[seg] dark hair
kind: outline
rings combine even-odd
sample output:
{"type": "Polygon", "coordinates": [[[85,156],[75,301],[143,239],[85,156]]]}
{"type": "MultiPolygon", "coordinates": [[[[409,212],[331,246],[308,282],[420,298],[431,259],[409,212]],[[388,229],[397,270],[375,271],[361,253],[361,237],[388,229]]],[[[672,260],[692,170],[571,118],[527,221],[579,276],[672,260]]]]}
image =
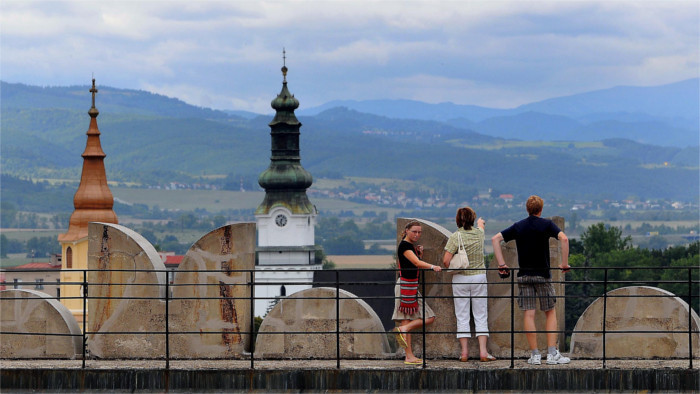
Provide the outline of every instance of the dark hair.
{"type": "Polygon", "coordinates": [[[456,219],[456,223],[459,228],[463,228],[466,230],[470,230],[474,224],[476,217],[476,213],[472,208],[468,207],[464,207],[457,210],[456,219]]]}
{"type": "Polygon", "coordinates": [[[418,221],[414,220],[407,223],[402,233],[401,237],[402,239],[406,236],[408,229],[409,229],[414,226],[421,226],[421,223],[418,221]]]}
{"type": "Polygon", "coordinates": [[[528,199],[526,203],[526,208],[529,215],[535,215],[541,213],[543,208],[544,203],[541,197],[540,197],[536,195],[531,195],[528,199]]]}

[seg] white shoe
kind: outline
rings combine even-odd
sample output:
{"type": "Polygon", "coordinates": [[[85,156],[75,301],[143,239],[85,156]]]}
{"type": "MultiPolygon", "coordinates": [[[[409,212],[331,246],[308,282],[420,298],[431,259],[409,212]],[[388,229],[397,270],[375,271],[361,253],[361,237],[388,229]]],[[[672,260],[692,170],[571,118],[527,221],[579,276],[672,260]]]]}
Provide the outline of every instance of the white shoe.
{"type": "Polygon", "coordinates": [[[557,350],[555,354],[548,354],[547,357],[546,363],[551,365],[560,364],[567,364],[570,362],[570,358],[561,355],[559,351],[557,350]]]}
{"type": "Polygon", "coordinates": [[[541,354],[534,354],[527,360],[528,364],[537,365],[541,365],[541,354]]]}

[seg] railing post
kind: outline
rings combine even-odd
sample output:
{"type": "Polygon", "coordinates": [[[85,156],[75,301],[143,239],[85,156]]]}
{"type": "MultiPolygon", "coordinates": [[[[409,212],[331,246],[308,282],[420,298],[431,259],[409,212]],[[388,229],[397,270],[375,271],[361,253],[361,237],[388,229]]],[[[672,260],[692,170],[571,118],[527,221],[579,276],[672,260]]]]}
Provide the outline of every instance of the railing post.
{"type": "Polygon", "coordinates": [[[426,368],[426,313],[425,311],[427,302],[426,297],[425,277],[427,274],[427,270],[422,270],[422,275],[420,275],[422,290],[423,303],[422,304],[422,323],[423,321],[422,328],[422,368],[426,368]]]}
{"type": "Polygon", "coordinates": [[[250,363],[250,367],[252,371],[254,368],[254,352],[255,344],[254,340],[255,326],[255,317],[254,309],[255,301],[254,303],[255,287],[255,268],[249,271],[250,277],[250,329],[249,335],[250,363]]]}
{"type": "Polygon", "coordinates": [[[692,369],[693,367],[693,358],[692,335],[692,298],[693,300],[692,293],[692,268],[688,268],[688,339],[689,349],[688,347],[689,353],[689,368],[692,369]]]}
{"type": "Polygon", "coordinates": [[[83,270],[83,310],[82,333],[82,368],[84,369],[86,366],[86,351],[87,341],[86,328],[87,306],[88,287],[87,276],[87,270],[83,270]]]}
{"type": "Polygon", "coordinates": [[[511,345],[510,364],[510,368],[513,369],[514,367],[514,330],[515,332],[514,325],[514,283],[515,273],[513,270],[511,273],[511,290],[510,294],[511,308],[510,319],[511,327],[510,331],[511,341],[511,345]]]}
{"type": "Polygon", "coordinates": [[[166,270],[165,295],[165,344],[166,370],[170,369],[169,368],[169,303],[170,299],[169,294],[170,289],[169,288],[169,283],[168,274],[166,270]]]}
{"type": "Polygon", "coordinates": [[[337,369],[340,369],[340,334],[339,311],[339,271],[335,268],[336,301],[336,355],[337,369]]]}
{"type": "Polygon", "coordinates": [[[608,273],[608,269],[606,266],[604,269],[604,278],[603,301],[604,302],[603,309],[602,334],[602,347],[603,355],[602,353],[603,364],[603,368],[606,368],[606,331],[607,309],[607,295],[608,273]]]}

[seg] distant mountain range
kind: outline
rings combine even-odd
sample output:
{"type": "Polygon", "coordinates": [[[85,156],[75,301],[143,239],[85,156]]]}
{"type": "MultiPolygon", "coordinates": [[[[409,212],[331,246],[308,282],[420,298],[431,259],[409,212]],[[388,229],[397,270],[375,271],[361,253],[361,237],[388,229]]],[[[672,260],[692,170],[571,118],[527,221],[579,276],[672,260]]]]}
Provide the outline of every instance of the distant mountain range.
{"type": "Polygon", "coordinates": [[[334,107],[343,107],[360,112],[398,119],[413,119],[439,121],[495,137],[532,141],[549,140],[595,141],[607,138],[627,138],[638,142],[667,146],[694,146],[700,144],[700,79],[695,78],[671,84],[653,87],[618,87],[551,99],[524,105],[511,109],[497,109],[468,105],[458,105],[451,103],[430,104],[408,100],[367,100],[363,101],[343,100],[333,101],[317,107],[298,110],[299,114],[312,116],[334,107]]]}
{"type": "MultiPolygon", "coordinates": [[[[617,88],[534,103],[511,110],[390,100],[330,103],[319,108],[296,111],[302,125],[301,134],[302,163],[316,178],[346,176],[405,179],[418,182],[445,195],[463,195],[466,200],[478,190],[488,189],[513,194],[539,193],[574,198],[671,198],[697,201],[699,157],[698,138],[698,79],[652,88],[617,88]]],[[[254,180],[269,164],[270,147],[269,126],[273,114],[261,115],[239,111],[220,111],[188,105],[180,100],[146,92],[100,86],[96,103],[109,180],[149,183],[199,179],[202,175],[227,174],[254,180]]],[[[0,160],[3,174],[36,178],[77,179],[80,171],[91,102],[88,86],[40,87],[2,82],[0,88],[1,129],[0,160]]]]}

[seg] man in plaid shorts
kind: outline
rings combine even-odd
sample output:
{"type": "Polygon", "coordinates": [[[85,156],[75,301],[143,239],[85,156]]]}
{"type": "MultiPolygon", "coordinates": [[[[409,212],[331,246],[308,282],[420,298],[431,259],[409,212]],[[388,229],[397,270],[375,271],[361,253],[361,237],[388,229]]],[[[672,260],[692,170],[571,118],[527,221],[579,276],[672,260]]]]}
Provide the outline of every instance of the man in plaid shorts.
{"type": "Polygon", "coordinates": [[[518,302],[520,309],[524,311],[524,328],[531,352],[531,356],[528,360],[528,364],[541,365],[541,355],[537,347],[535,316],[538,300],[540,309],[545,312],[546,320],[546,331],[548,347],[547,364],[565,364],[570,362],[569,358],[562,356],[557,348],[557,321],[555,307],[556,300],[550,272],[549,238],[553,237],[559,240],[561,247],[562,263],[558,266],[566,273],[570,268],[568,264],[569,244],[567,236],[550,220],[542,218],[543,200],[538,196],[533,195],[528,198],[526,205],[529,217],[518,222],[492,237],[492,241],[495,257],[498,263],[499,273],[505,274],[509,269],[505,263],[501,247],[501,242],[516,241],[519,266],[518,275],[518,286],[520,291],[518,302]]]}

